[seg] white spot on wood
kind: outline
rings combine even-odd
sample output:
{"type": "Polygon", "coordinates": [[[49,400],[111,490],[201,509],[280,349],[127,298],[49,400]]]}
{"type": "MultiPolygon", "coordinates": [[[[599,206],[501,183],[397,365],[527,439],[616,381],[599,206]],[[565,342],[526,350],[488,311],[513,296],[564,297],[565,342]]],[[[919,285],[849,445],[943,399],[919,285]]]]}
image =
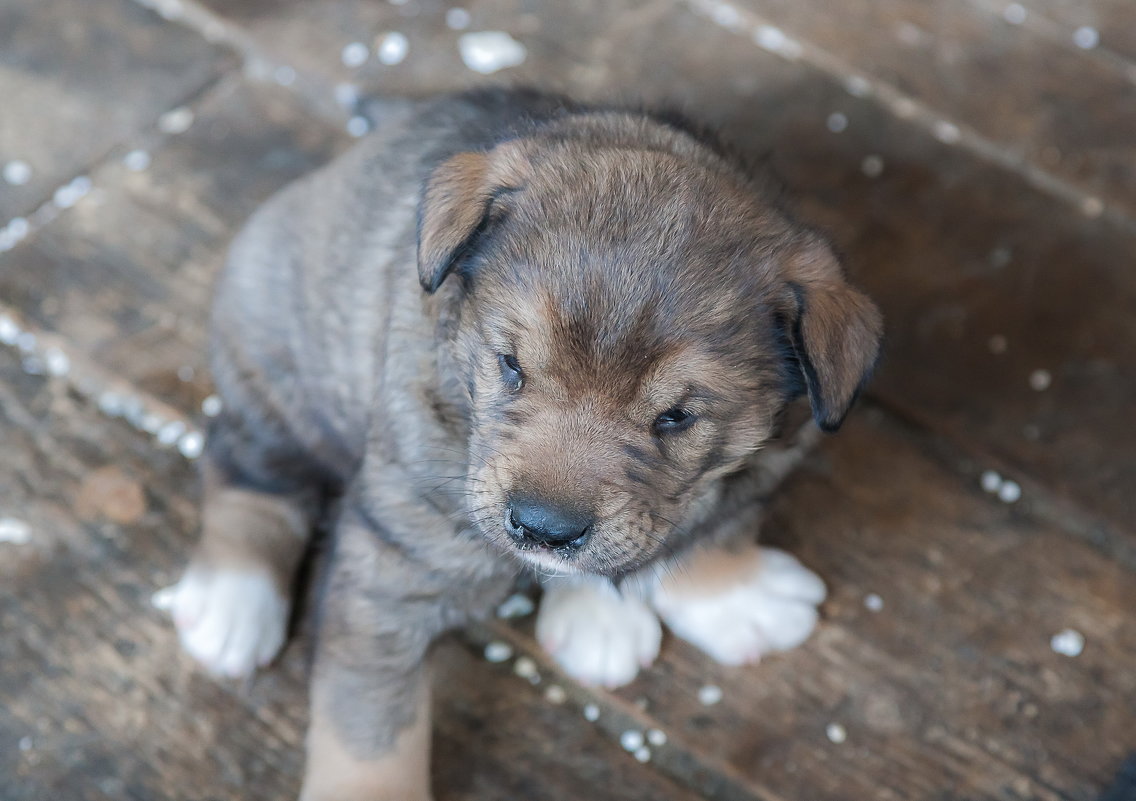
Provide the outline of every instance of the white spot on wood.
{"type": "Polygon", "coordinates": [[[356,138],[362,137],[370,131],[370,124],[368,120],[361,116],[354,116],[349,119],[346,125],[346,130],[348,134],[356,138]]]}
{"type": "Polygon", "coordinates": [[[0,543],[25,544],[30,541],[31,533],[31,527],[27,522],[11,517],[0,517],[0,543]]]}
{"type": "Polygon", "coordinates": [[[1066,629],[1052,636],[1050,643],[1052,650],[1059,654],[1070,657],[1077,657],[1082,653],[1085,643],[1084,636],[1079,632],[1073,629],[1066,629]]]}
{"type": "Polygon", "coordinates": [[[31,736],[23,736],[18,742],[18,747],[21,752],[27,752],[33,749],[34,744],[31,736]]]}
{"type": "Polygon", "coordinates": [[[401,63],[407,56],[409,49],[409,40],[402,32],[388,32],[376,40],[376,55],[381,64],[390,66],[401,63]]]}
{"type": "Polygon", "coordinates": [[[589,703],[583,707],[583,717],[590,722],[596,722],[600,716],[600,710],[597,704],[589,703]]]}
{"type": "Polygon", "coordinates": [[[861,163],[861,170],[865,176],[872,178],[878,177],[882,174],[884,167],[883,159],[878,155],[873,154],[864,157],[861,163]]]}
{"type": "Polygon", "coordinates": [[[201,408],[202,413],[208,417],[216,417],[222,411],[223,403],[220,397],[214,394],[207,397],[202,401],[201,408]]]}
{"type": "Polygon", "coordinates": [[[545,699],[554,705],[562,705],[567,699],[567,693],[561,686],[553,684],[549,686],[545,691],[545,699]]]}
{"type": "Polygon", "coordinates": [[[200,432],[194,431],[190,431],[183,435],[178,441],[178,449],[183,456],[188,459],[195,459],[199,457],[203,451],[204,443],[204,437],[200,432]]]}
{"type": "Polygon", "coordinates": [[[4,166],[3,171],[3,178],[9,184],[15,186],[21,186],[26,184],[30,181],[32,174],[32,168],[23,160],[16,159],[7,162],[4,166]]]}
{"type": "Polygon", "coordinates": [[[497,607],[496,616],[502,619],[512,619],[525,617],[533,613],[535,606],[534,602],[528,597],[522,594],[518,593],[510,596],[497,607]]]}
{"type": "Polygon", "coordinates": [[[504,69],[519,65],[525,61],[527,54],[525,47],[506,32],[500,31],[483,31],[463,34],[459,39],[459,51],[463,61],[469,69],[482,74],[491,74],[504,69]]]}
{"type": "Polygon", "coordinates": [[[1091,218],[1099,217],[1103,212],[1105,207],[1103,201],[1098,197],[1090,196],[1083,199],[1081,205],[1082,213],[1091,218]]]}
{"type": "Polygon", "coordinates": [[[466,9],[458,7],[448,9],[446,13],[445,20],[448,27],[453,30],[465,30],[471,23],[471,15],[466,9]]]}
{"type": "Polygon", "coordinates": [[[872,90],[871,84],[868,79],[858,75],[852,75],[847,78],[844,85],[847,92],[854,97],[861,98],[868,96],[872,90]]]}
{"type": "Polygon", "coordinates": [[[370,55],[369,50],[366,45],[361,42],[353,42],[346,45],[341,52],[341,60],[344,66],[351,68],[357,68],[366,62],[370,55]]]}
{"type": "Polygon", "coordinates": [[[176,584],[159,589],[151,595],[150,601],[152,606],[161,611],[168,612],[172,610],[174,605],[178,588],[176,584]]]}
{"type": "Polygon", "coordinates": [[[993,494],[997,493],[1004,481],[998,472],[991,470],[986,470],[981,474],[980,481],[980,485],[983,490],[989,494],[993,494]]]}
{"type": "Polygon", "coordinates": [[[164,446],[175,445],[186,431],[186,427],[184,423],[180,421],[171,421],[161,426],[157,432],[156,437],[159,443],[164,446]]]}
{"type": "Polygon", "coordinates": [[[646,763],[650,761],[651,757],[651,751],[645,744],[634,751],[634,756],[637,761],[641,763],[646,763]]]}
{"type": "Polygon", "coordinates": [[[866,596],[864,600],[864,605],[869,611],[876,612],[882,611],[884,604],[882,597],[875,593],[871,593],[866,596]]]}
{"type": "Polygon", "coordinates": [[[829,131],[835,133],[843,132],[848,126],[848,120],[846,115],[840,112],[833,112],[827,117],[826,124],[829,131]]]}
{"type": "Polygon", "coordinates": [[[187,107],[179,107],[166,112],[158,118],[158,125],[159,130],[168,134],[178,134],[183,133],[191,127],[195,118],[194,112],[187,107]]]}
{"type": "Polygon", "coordinates": [[[297,77],[297,73],[295,69],[288,65],[279,65],[273,71],[273,78],[276,83],[285,87],[293,85],[297,77]]]}
{"type": "Polygon", "coordinates": [[[944,120],[940,120],[935,123],[933,128],[934,134],[941,142],[948,144],[956,143],[960,139],[961,135],[960,129],[954,124],[944,120]]]}
{"type": "Polygon", "coordinates": [[[721,688],[715,685],[705,685],[698,690],[698,699],[701,704],[707,706],[711,706],[717,704],[722,700],[723,694],[721,688]]]}
{"type": "Polygon", "coordinates": [[[336,102],[341,106],[348,108],[352,107],[358,100],[359,96],[358,88],[353,84],[349,83],[340,83],[335,86],[334,95],[336,102]]]}
{"type": "Polygon", "coordinates": [[[1048,370],[1042,369],[1038,369],[1031,372],[1028,380],[1030,388],[1039,392],[1044,391],[1050,387],[1052,382],[1052,375],[1048,370]]]}
{"type": "Polygon", "coordinates": [[[1009,504],[1017,502],[1022,497],[1022,491],[1019,484],[1011,480],[1005,480],[999,488],[997,494],[998,498],[1003,502],[1009,504]]]}
{"type": "Polygon", "coordinates": [[[487,661],[493,663],[501,663],[506,661],[512,657],[513,653],[513,649],[509,644],[499,641],[495,641],[486,645],[484,652],[484,656],[487,661]]]}
{"type": "Polygon", "coordinates": [[[621,734],[620,741],[621,746],[628,752],[633,752],[642,747],[645,742],[644,736],[641,731],[632,729],[625,731],[621,734]]]}
{"type": "Polygon", "coordinates": [[[151,155],[145,150],[137,149],[131,151],[124,156],[123,161],[124,166],[129,170],[133,172],[140,172],[145,170],[151,165],[151,155]]]}
{"type": "Polygon", "coordinates": [[[646,734],[647,742],[651,745],[657,747],[661,747],[666,744],[668,739],[666,733],[659,729],[655,728],[647,730],[646,734]]]}
{"type": "Polygon", "coordinates": [[[830,723],[826,728],[826,735],[829,740],[837,745],[845,742],[847,738],[847,733],[844,727],[838,723],[830,723]]]}
{"type": "Polygon", "coordinates": [[[1005,7],[1002,13],[1003,19],[1010,24],[1019,25],[1025,22],[1028,13],[1025,7],[1018,3],[1011,3],[1005,7]]]}
{"type": "Polygon", "coordinates": [[[14,346],[21,331],[19,327],[11,317],[7,315],[0,315],[0,342],[8,346],[14,346]]]}
{"type": "Polygon", "coordinates": [[[44,362],[48,373],[53,376],[58,377],[66,375],[70,369],[70,361],[68,356],[61,350],[57,347],[48,347],[44,353],[44,362]]]}
{"type": "Polygon", "coordinates": [[[1082,26],[1075,30],[1072,37],[1075,45],[1080,48],[1086,50],[1095,48],[1099,43],[1100,39],[1099,32],[1094,28],[1090,26],[1082,26]]]}
{"type": "Polygon", "coordinates": [[[732,5],[725,3],[721,3],[714,6],[711,12],[711,18],[716,24],[729,29],[735,29],[741,25],[741,16],[737,9],[732,5]]]}
{"type": "Polygon", "coordinates": [[[539,683],[540,678],[536,663],[530,658],[526,656],[522,656],[517,659],[514,665],[514,672],[517,676],[525,679],[534,684],[539,683]]]}
{"type": "Polygon", "coordinates": [[[51,200],[59,209],[67,209],[72,207],[90,192],[91,186],[91,179],[86,176],[78,176],[68,183],[56,189],[51,200]]]}

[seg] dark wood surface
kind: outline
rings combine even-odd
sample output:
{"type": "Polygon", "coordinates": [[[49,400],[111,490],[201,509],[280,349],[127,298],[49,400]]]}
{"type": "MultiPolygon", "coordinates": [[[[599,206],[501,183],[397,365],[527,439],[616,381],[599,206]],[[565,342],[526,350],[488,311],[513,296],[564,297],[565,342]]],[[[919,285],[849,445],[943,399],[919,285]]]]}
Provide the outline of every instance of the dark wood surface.
{"type": "Polygon", "coordinates": [[[35,354],[0,345],[0,515],[28,523],[29,542],[0,544],[0,799],[280,799],[296,792],[305,712],[306,641],[302,633],[279,665],[243,687],[215,683],[196,672],[149,595],[175,578],[194,537],[196,489],[191,462],[138,425],[197,424],[210,383],[203,367],[203,327],[211,279],[237,226],[273,190],[350,145],[334,85],[352,80],[365,90],[423,92],[496,80],[534,83],[590,97],[641,98],[677,106],[721,128],[782,175],[799,216],[832,232],[853,273],[884,306],[890,336],[879,376],[845,430],[820,444],[778,495],[764,538],[798,554],[830,584],[822,627],[803,648],[746,669],[724,669],[669,637],[659,663],[630,687],[611,694],[572,685],[538,652],[527,621],[477,628],[440,644],[435,772],[439,799],[761,799],[795,801],[1096,798],[1136,745],[1136,312],[1135,15],[1127,2],[1024,0],[1025,22],[1007,23],[1001,3],[783,2],[477,0],[467,4],[473,30],[508,30],[527,47],[526,63],[486,80],[463,66],[441,2],[208,0],[155,3],[167,16],[126,0],[0,0],[0,165],[19,158],[33,167],[27,185],[0,184],[0,227],[17,215],[31,218],[31,236],[0,256],[0,313],[36,335],[35,354]],[[405,62],[344,68],[341,48],[395,30],[409,37],[405,62]],[[537,686],[480,657],[488,640],[504,640],[538,664],[537,686]],[[644,766],[619,747],[622,731],[657,727],[669,737],[644,766]],[[88,175],[93,189],[72,208],[34,216],[56,188],[88,175]],[[995,468],[1023,486],[1022,500],[1007,505],[979,489],[979,474],[995,468]],[[1085,635],[1083,654],[1056,654],[1049,639],[1067,627],[1085,635]],[[183,105],[194,113],[184,133],[163,132],[158,119],[183,105]],[[1071,38],[1081,25],[1099,31],[1099,46],[1082,50],[1071,38]],[[151,156],[146,170],[127,170],[123,156],[140,148],[151,156]],[[721,686],[721,704],[699,704],[699,687],[721,686]],[[770,51],[770,29],[774,25],[790,43],[770,51]],[[63,353],[67,375],[42,375],[63,353]],[[1043,391],[1029,385],[1038,369],[1052,379],[1043,391]],[[550,683],[566,691],[562,705],[546,699],[550,683]],[[597,722],[583,719],[584,704],[600,708],[597,722]]]}

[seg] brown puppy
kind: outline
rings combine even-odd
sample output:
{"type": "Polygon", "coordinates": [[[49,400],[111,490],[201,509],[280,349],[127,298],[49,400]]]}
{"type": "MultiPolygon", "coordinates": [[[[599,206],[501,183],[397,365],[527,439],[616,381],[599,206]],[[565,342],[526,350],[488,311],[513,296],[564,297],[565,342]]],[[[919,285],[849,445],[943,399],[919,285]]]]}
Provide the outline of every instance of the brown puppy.
{"type": "Polygon", "coordinates": [[[225,407],[209,433],[202,543],[175,595],[175,617],[184,646],[215,673],[240,676],[271,660],[283,642],[291,585],[313,521],[330,494],[341,496],[317,643],[304,799],[428,799],[429,698],[423,663],[436,635],[492,607],[524,564],[552,577],[538,624],[539,635],[572,673],[586,680],[621,684],[658,652],[659,616],[723,661],[742,662],[801,641],[813,627],[824,584],[790,557],[753,546],[761,505],[760,449],[788,400],[806,390],[821,428],[837,428],[876,359],[881,323],[875,305],[847,283],[826,242],[787,218],[727,149],[671,117],[585,107],[531,91],[485,91],[392,106],[376,133],[331,165],[285,190],[259,210],[235,243],[214,304],[212,368],[225,407]],[[674,580],[654,577],[659,560],[684,561],[674,580]]]}

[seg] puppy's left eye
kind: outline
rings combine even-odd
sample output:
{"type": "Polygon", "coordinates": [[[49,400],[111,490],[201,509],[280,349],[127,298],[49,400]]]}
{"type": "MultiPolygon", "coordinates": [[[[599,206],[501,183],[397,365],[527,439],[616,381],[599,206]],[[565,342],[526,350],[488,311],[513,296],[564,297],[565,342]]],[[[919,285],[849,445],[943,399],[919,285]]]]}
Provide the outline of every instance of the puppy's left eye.
{"type": "Polygon", "coordinates": [[[523,386],[524,380],[524,375],[516,358],[510,354],[498,354],[498,361],[501,372],[502,379],[508,389],[512,391],[517,391],[523,386]]]}
{"type": "Polygon", "coordinates": [[[690,428],[697,419],[695,415],[682,408],[674,407],[660,414],[653,423],[654,432],[658,435],[676,433],[690,428]]]}

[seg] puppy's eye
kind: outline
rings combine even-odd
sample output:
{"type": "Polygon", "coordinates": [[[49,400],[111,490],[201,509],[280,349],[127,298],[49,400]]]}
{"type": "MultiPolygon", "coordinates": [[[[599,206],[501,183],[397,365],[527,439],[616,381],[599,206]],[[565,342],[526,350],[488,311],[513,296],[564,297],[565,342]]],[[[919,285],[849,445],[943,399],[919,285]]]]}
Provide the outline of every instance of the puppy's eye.
{"type": "Polygon", "coordinates": [[[518,390],[523,386],[524,380],[524,376],[518,361],[512,354],[498,354],[498,361],[501,372],[502,379],[506,386],[512,391],[518,390]]]}
{"type": "Polygon", "coordinates": [[[658,435],[662,435],[680,432],[690,428],[697,419],[695,415],[679,407],[674,407],[660,414],[653,423],[653,430],[658,435]]]}

